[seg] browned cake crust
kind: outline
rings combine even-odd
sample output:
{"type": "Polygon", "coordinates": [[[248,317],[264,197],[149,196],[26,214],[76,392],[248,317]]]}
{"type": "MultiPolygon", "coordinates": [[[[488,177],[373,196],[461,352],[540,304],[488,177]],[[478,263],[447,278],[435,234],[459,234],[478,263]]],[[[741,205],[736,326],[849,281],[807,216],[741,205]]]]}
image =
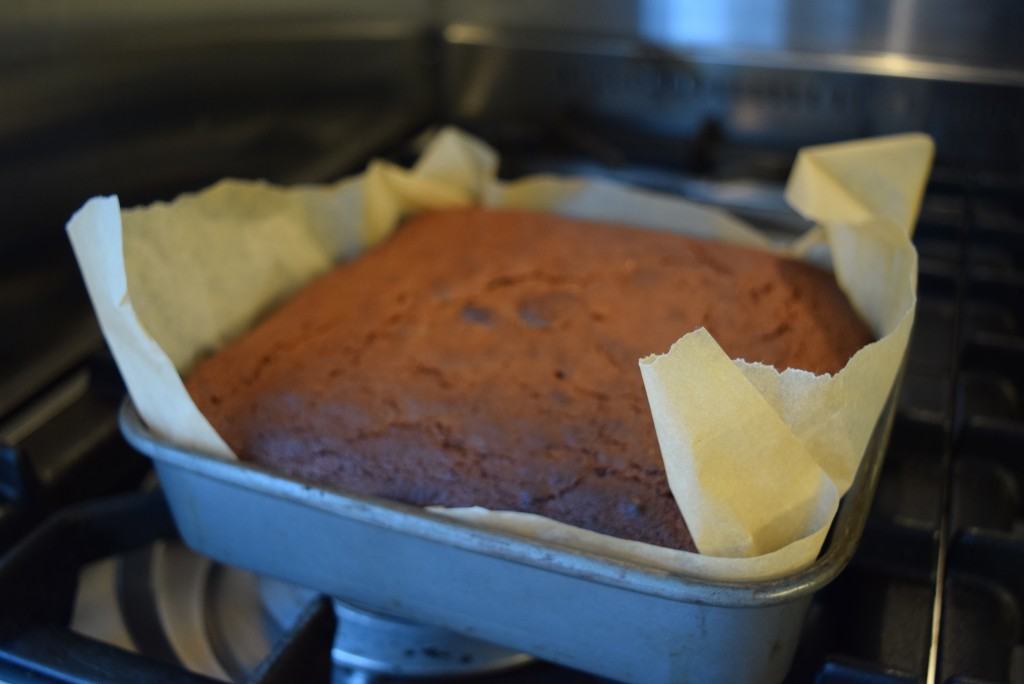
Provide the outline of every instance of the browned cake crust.
{"type": "Polygon", "coordinates": [[[693,550],[693,543],[668,486],[638,366],[638,358],[665,350],[684,333],[704,325],[731,356],[820,372],[838,371],[853,353],[873,338],[828,273],[806,264],[731,245],[530,212],[470,209],[417,215],[379,247],[319,278],[245,335],[199,365],[187,380],[188,389],[201,410],[240,458],[307,480],[419,505],[472,506],[532,512],[587,529],[664,546],[693,550]]]}

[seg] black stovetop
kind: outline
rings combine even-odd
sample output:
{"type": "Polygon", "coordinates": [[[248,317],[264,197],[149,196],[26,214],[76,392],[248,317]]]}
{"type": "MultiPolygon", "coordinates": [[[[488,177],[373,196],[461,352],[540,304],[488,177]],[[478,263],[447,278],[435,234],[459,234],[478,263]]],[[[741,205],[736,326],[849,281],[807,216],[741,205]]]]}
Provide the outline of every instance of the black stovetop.
{"type": "MultiPolygon", "coordinates": [[[[815,597],[790,677],[792,682],[1024,682],[1024,356],[1024,203],[1019,192],[981,190],[953,174],[941,174],[929,189],[915,238],[921,257],[918,315],[896,422],[872,514],[855,560],[832,585],[815,597]]],[[[167,661],[126,653],[68,630],[79,569],[89,562],[175,534],[159,491],[140,487],[149,466],[119,438],[114,414],[124,391],[90,317],[76,279],[63,270],[50,274],[8,270],[3,320],[9,321],[3,362],[26,382],[0,398],[0,641],[0,679],[12,681],[194,681],[196,677],[167,661]]],[[[328,601],[315,601],[249,680],[258,682],[327,681],[331,636],[337,625],[328,601]]],[[[485,681],[595,681],[588,676],[541,664],[485,681]]],[[[505,172],[515,174],[535,164],[516,165],[514,157],[505,172]]]]}

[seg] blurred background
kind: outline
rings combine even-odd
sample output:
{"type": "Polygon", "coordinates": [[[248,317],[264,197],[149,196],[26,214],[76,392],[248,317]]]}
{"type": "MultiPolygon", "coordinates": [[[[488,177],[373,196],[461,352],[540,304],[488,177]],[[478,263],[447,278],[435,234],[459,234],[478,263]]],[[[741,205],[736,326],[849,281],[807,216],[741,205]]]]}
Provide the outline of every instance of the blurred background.
{"type": "MultiPolygon", "coordinates": [[[[680,174],[780,181],[799,145],[910,130],[926,130],[939,142],[938,180],[953,176],[992,186],[1019,181],[1024,155],[1024,129],[1019,125],[1024,83],[1024,7],[1013,1],[929,0],[801,0],[482,2],[467,0],[258,0],[242,4],[220,0],[133,3],[116,0],[83,1],[7,2],[0,10],[0,191],[4,224],[0,237],[4,283],[0,303],[16,312],[26,287],[50,292],[55,306],[71,308],[82,300],[61,227],[73,211],[91,195],[117,192],[125,206],[169,198],[228,175],[288,182],[322,181],[355,171],[372,154],[387,154],[430,125],[454,122],[482,135],[500,148],[523,151],[523,165],[546,164],[560,155],[577,167],[593,164],[634,177],[642,163],[648,184],[678,184],[680,174]],[[55,260],[47,274],[21,274],[35,259],[55,260]],[[71,290],[57,294],[61,276],[71,290]],[[659,169],[677,177],[657,179],[659,169]]],[[[3,358],[37,352],[36,344],[3,339],[3,358]]],[[[22,326],[33,326],[38,312],[23,311],[22,326]]],[[[0,408],[13,391],[0,383],[0,408]]]]}
{"type": "Polygon", "coordinates": [[[907,131],[925,131],[936,139],[938,158],[915,239],[921,256],[921,306],[889,460],[859,559],[814,606],[793,681],[1024,681],[1024,462],[1024,77],[1024,5],[1017,0],[584,0],[501,2],[462,0],[186,0],[158,2],[44,0],[0,4],[0,359],[0,555],[52,513],[80,500],[133,489],[147,468],[117,437],[114,411],[123,393],[92,315],[63,230],[68,217],[90,196],[116,193],[124,206],[167,200],[228,175],[290,183],[328,181],[359,170],[373,156],[412,161],[430,130],[446,123],[462,126],[500,149],[504,177],[539,171],[600,175],[721,205],[774,230],[797,231],[804,225],[785,208],[780,190],[796,151],[802,145],[907,131]]]}

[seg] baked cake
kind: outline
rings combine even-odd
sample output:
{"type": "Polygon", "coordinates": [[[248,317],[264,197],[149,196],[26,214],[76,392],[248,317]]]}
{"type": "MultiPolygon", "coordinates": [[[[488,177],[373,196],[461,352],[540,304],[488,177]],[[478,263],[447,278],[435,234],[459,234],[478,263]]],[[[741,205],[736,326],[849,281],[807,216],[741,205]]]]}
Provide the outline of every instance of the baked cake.
{"type": "Polygon", "coordinates": [[[668,485],[638,366],[640,357],[666,351],[681,335],[704,325],[731,357],[822,373],[838,371],[857,350],[874,339],[828,271],[763,251],[669,233],[523,211],[468,209],[421,214],[407,221],[386,242],[312,282],[248,332],[199,364],[187,378],[187,387],[199,408],[240,458],[315,483],[418,505],[474,506],[536,513],[600,533],[680,549],[695,548],[668,485]]]}

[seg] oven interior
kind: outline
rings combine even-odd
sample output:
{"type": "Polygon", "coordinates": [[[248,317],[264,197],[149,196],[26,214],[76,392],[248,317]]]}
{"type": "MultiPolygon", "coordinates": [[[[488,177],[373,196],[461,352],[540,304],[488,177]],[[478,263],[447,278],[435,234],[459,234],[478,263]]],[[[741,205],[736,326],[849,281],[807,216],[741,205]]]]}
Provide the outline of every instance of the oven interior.
{"type": "MultiPolygon", "coordinates": [[[[124,3],[1,9],[0,178],[4,222],[0,239],[0,555],[0,675],[13,681],[124,678],[195,682],[172,652],[143,657],[103,645],[68,629],[80,567],[175,534],[158,492],[146,487],[147,465],[117,436],[116,408],[124,392],[91,313],[62,225],[90,195],[117,193],[127,206],[172,198],[228,175],[294,183],[328,181],[356,171],[375,155],[405,163],[415,158],[429,130],[453,122],[499,148],[505,178],[541,171],[604,176],[721,205],[771,229],[796,232],[805,226],[782,202],[781,187],[798,146],[910,130],[928,131],[938,143],[936,164],[914,238],[921,257],[918,316],[887,462],[867,530],[855,561],[814,601],[790,680],[822,682],[1024,682],[1024,208],[1024,50],[1019,43],[1024,8],[1006,1],[972,12],[967,2],[836,4],[827,12],[806,2],[722,2],[715,11],[686,2],[526,3],[514,10],[497,3],[437,2],[261,3],[244,11],[224,3],[128,8],[124,3]]],[[[256,665],[230,673],[253,682],[326,680],[335,618],[328,602],[314,600],[256,665]]],[[[536,666],[530,681],[593,681],[585,676],[536,666]]]]}

